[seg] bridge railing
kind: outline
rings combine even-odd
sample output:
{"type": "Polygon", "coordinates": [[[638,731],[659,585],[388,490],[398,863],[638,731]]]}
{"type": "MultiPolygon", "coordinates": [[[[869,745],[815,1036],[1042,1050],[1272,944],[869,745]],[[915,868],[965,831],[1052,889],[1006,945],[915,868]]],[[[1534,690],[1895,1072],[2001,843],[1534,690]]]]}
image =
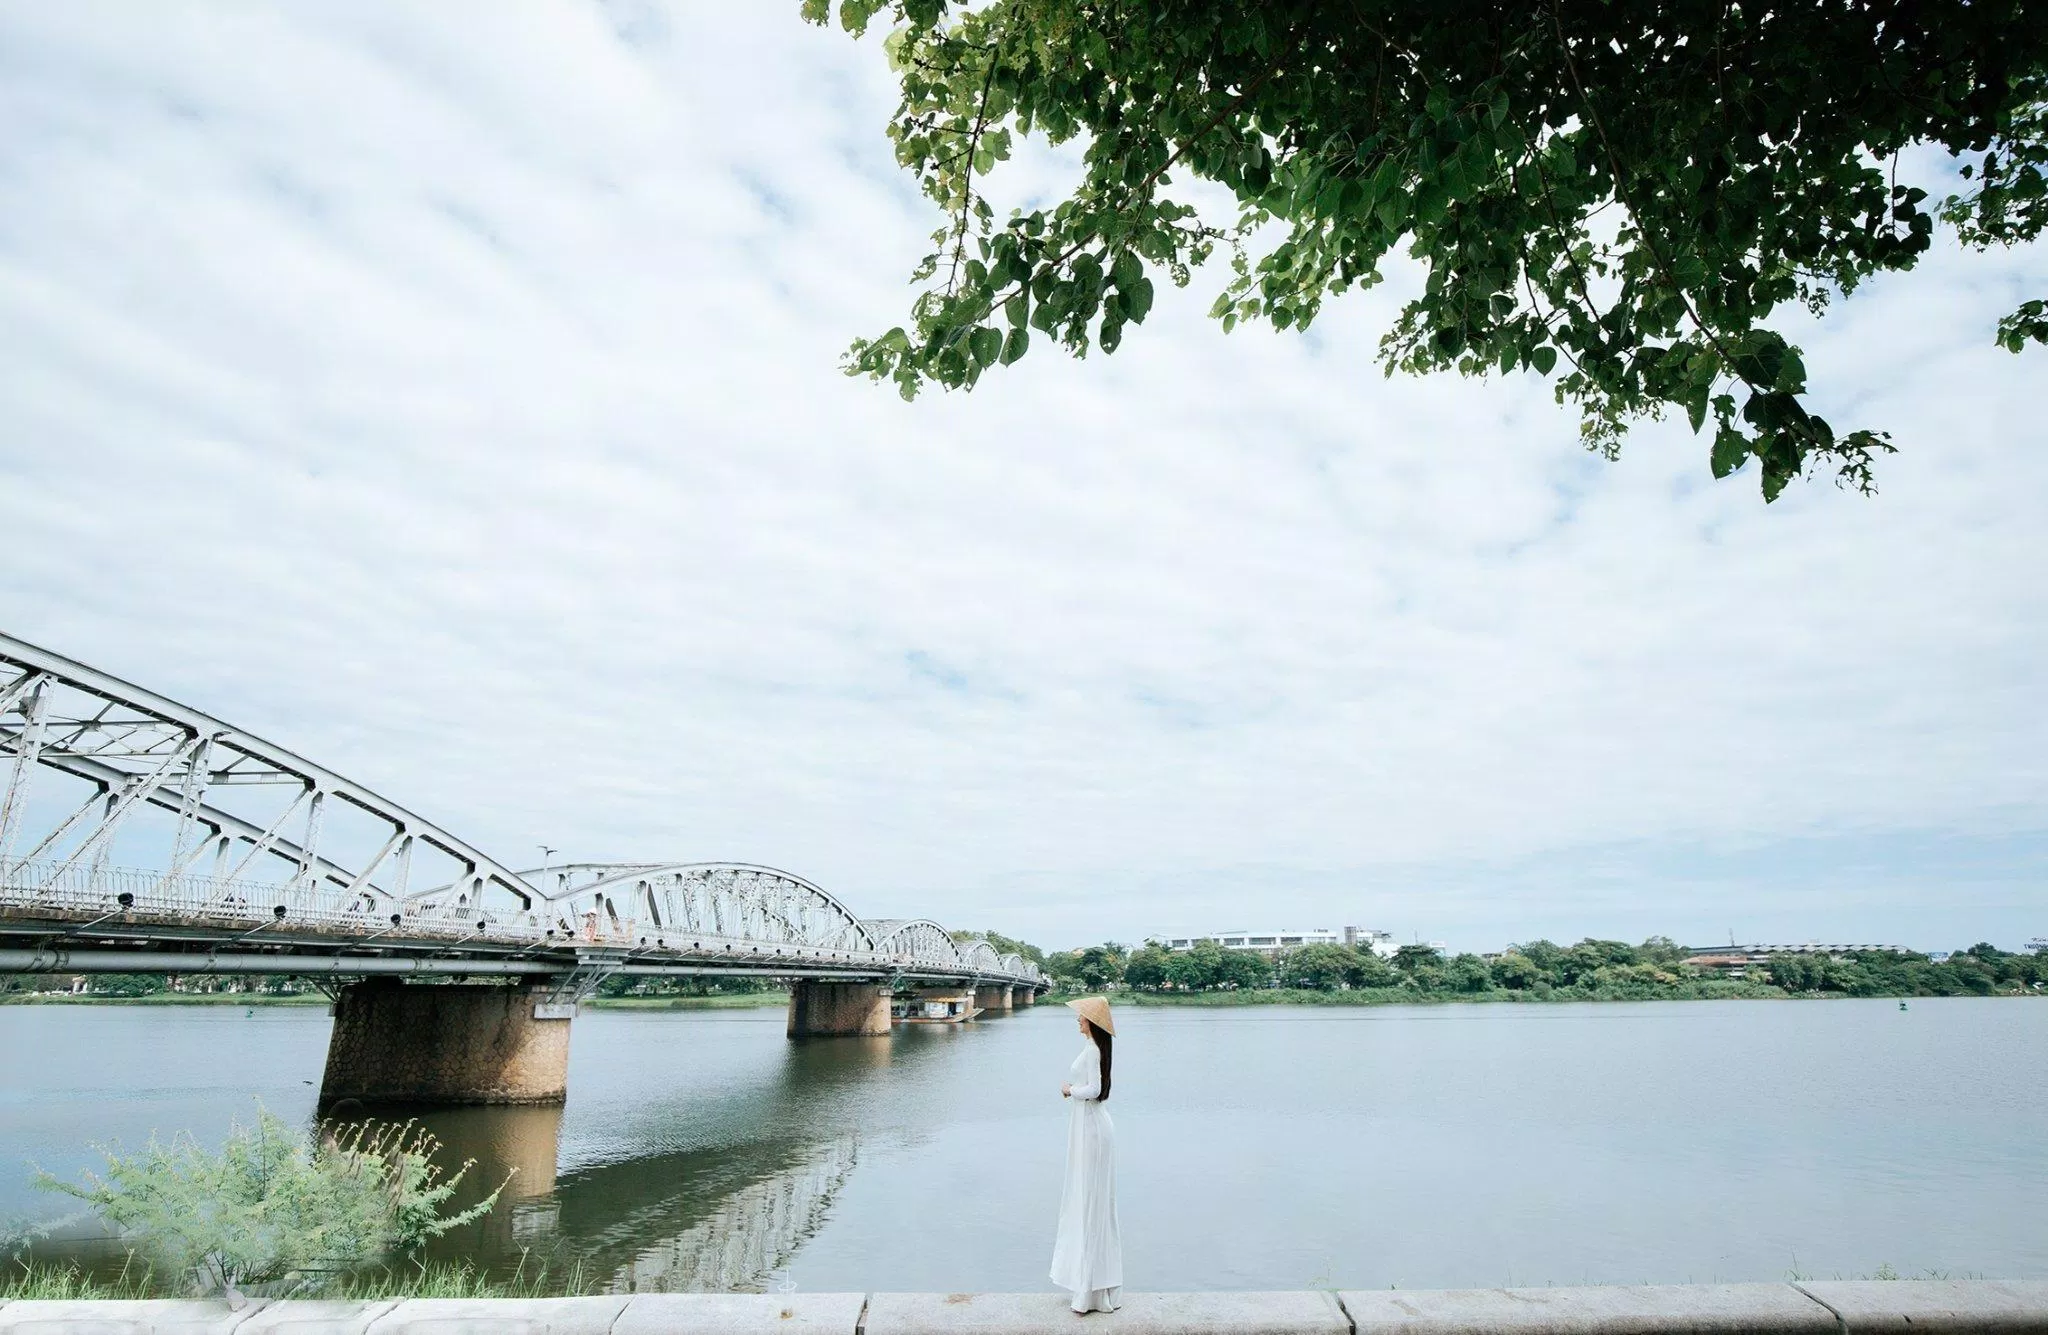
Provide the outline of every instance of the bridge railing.
{"type": "Polygon", "coordinates": [[[362,928],[380,923],[461,934],[481,929],[515,936],[540,935],[543,930],[537,914],[508,915],[501,911],[470,910],[464,897],[431,907],[405,905],[377,891],[355,890],[326,881],[269,883],[131,868],[14,860],[0,865],[0,906],[131,914],[141,920],[262,921],[300,928],[362,928]]]}
{"type": "Polygon", "coordinates": [[[73,928],[100,923],[197,930],[212,939],[240,937],[253,945],[314,944],[343,948],[428,941],[449,946],[512,948],[522,952],[570,951],[585,946],[627,951],[644,963],[738,965],[771,975],[779,964],[867,972],[928,974],[953,972],[907,953],[841,950],[737,939],[590,912],[579,914],[479,907],[459,893],[442,900],[402,900],[329,882],[263,883],[90,864],[14,861],[0,864],[0,918],[48,920],[73,928]]]}

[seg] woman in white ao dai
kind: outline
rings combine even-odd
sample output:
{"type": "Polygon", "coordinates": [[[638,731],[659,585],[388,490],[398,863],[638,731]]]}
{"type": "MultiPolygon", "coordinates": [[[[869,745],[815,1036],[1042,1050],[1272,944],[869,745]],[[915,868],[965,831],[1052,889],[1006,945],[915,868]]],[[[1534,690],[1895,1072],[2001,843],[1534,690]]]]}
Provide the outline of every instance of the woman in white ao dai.
{"type": "Polygon", "coordinates": [[[1073,1063],[1061,1094],[1071,1102],[1066,1168],[1056,1243],[1050,1271],[1051,1281],[1072,1294],[1072,1309],[1078,1313],[1116,1310],[1120,1303],[1121,1251],[1115,1196],[1114,1128],[1105,1105],[1111,1087],[1112,1022],[1106,998],[1090,997],[1067,1003],[1080,1013],[1080,1030],[1089,1040],[1073,1063]]]}

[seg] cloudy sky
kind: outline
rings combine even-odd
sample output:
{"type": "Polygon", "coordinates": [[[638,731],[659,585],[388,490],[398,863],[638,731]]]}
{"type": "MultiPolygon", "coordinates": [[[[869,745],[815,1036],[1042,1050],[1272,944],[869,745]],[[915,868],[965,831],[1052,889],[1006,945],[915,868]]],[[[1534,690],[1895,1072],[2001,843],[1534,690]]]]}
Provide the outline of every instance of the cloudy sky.
{"type": "MultiPolygon", "coordinates": [[[[1587,455],[1542,381],[1383,380],[1372,354],[1403,284],[1337,302],[1311,336],[1220,332],[1202,317],[1220,275],[1168,296],[1113,359],[1034,357],[973,393],[907,403],[835,369],[845,343],[903,317],[907,273],[934,223],[880,133],[893,100],[878,46],[805,26],[782,4],[550,5],[0,6],[0,628],[209,710],[406,803],[517,866],[557,856],[765,861],[812,877],[869,915],[924,914],[1055,944],[1247,925],[1357,923],[1476,950],[1535,935],[2018,943],[2048,930],[2048,537],[2047,360],[1992,348],[1995,317],[2048,285],[2048,251],[1937,258],[1798,331],[1827,417],[1895,433],[1876,500],[1809,481],[1766,510],[1750,473],[1717,485],[1683,425],[1640,430],[1617,465],[1587,455]]],[[[1056,188],[1065,164],[1043,153],[1008,174],[1012,199],[1056,188]]]]}

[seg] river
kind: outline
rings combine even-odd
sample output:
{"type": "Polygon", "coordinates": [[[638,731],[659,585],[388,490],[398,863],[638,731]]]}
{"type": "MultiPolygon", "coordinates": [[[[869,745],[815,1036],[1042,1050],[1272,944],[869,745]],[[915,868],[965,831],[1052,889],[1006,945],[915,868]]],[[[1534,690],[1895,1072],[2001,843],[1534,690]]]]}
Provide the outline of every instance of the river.
{"type": "MultiPolygon", "coordinates": [[[[1127,1282],[1134,1289],[1478,1286],[1854,1277],[1879,1271],[2048,1278],[2048,1004],[2023,999],[1887,1000],[1336,1008],[1120,1008],[1113,1098],[1127,1282]]],[[[498,1211],[439,1245],[503,1269],[526,1254],[621,1289],[1008,1290],[1044,1288],[1065,1138],[1058,1084],[1080,1040],[1064,1007],[1044,1006],[963,1027],[900,1028],[892,1039],[785,1040],[780,1011],[588,1012],[576,1021],[567,1108],[439,1110],[424,1120],[493,1182],[518,1168],[498,1211]]],[[[321,1009],[122,1006],[0,1006],[0,1221],[55,1217],[64,1200],[30,1189],[30,1161],[69,1179],[97,1163],[90,1142],[143,1143],[151,1133],[215,1139],[258,1102],[290,1120],[311,1118],[329,1022],[321,1009]]],[[[98,1254],[75,1223],[38,1245],[49,1256],[98,1254]]]]}

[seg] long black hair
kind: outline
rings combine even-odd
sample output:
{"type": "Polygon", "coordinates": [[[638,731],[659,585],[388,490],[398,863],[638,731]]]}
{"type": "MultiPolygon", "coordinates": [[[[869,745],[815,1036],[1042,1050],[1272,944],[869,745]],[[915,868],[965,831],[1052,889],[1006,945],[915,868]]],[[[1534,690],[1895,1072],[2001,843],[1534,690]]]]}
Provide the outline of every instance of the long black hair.
{"type": "Polygon", "coordinates": [[[1110,1098],[1113,1038],[1111,1034],[1084,1017],[1090,1036],[1098,1048],[1100,1088],[1097,1101],[1106,1101],[1110,1098]]]}

